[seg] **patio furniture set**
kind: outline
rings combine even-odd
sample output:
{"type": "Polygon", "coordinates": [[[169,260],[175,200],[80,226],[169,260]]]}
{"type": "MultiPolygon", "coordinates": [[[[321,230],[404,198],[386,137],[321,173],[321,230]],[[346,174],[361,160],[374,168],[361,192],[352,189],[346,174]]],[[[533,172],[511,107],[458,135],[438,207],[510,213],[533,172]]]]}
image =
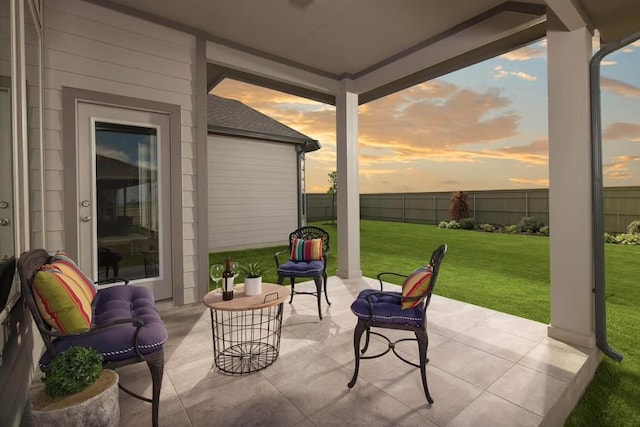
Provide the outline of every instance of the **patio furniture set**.
{"type": "MultiPolygon", "coordinates": [[[[154,302],[152,292],[145,287],[130,285],[126,279],[110,278],[94,284],[63,251],[51,256],[43,249],[35,249],[24,253],[18,260],[18,270],[24,297],[45,345],[45,351],[39,362],[42,370],[62,352],[71,347],[81,345],[96,348],[104,357],[103,367],[115,368],[146,361],[152,378],[152,399],[138,395],[119,384],[121,389],[135,397],[152,403],[152,423],[157,427],[160,394],[164,365],[163,345],[169,337],[154,302]],[[97,288],[104,282],[113,286],[97,288]]],[[[274,364],[279,354],[284,301],[289,297],[290,304],[296,294],[311,294],[317,298],[318,314],[322,321],[321,301],[323,291],[328,305],[326,265],[330,251],[329,234],[319,227],[305,226],[290,233],[288,250],[274,254],[278,273],[278,284],[264,284],[260,295],[245,295],[243,283],[237,286],[233,300],[225,301],[214,290],[205,295],[202,303],[210,309],[215,366],[223,373],[234,375],[250,374],[274,364]],[[299,278],[313,278],[316,292],[295,291],[295,281],[299,278]],[[291,287],[282,286],[287,277],[291,287]],[[286,253],[289,258],[284,262],[279,261],[286,253]]],[[[427,384],[426,372],[428,339],[426,313],[447,246],[443,244],[434,251],[428,264],[407,275],[389,272],[380,273],[377,277],[381,289],[366,289],[361,291],[350,307],[357,320],[353,337],[355,368],[348,388],[355,387],[361,360],[380,357],[391,351],[403,361],[420,369],[422,382],[427,402],[433,403],[427,384]],[[419,363],[414,363],[395,351],[396,342],[417,340],[419,363]],[[388,348],[379,354],[367,355],[372,334],[387,341],[388,348]],[[383,279],[391,275],[404,279],[402,291],[385,291],[383,279]],[[413,332],[414,336],[392,342],[384,333],[385,328],[413,332]],[[366,341],[360,345],[363,333],[366,341]]]]}

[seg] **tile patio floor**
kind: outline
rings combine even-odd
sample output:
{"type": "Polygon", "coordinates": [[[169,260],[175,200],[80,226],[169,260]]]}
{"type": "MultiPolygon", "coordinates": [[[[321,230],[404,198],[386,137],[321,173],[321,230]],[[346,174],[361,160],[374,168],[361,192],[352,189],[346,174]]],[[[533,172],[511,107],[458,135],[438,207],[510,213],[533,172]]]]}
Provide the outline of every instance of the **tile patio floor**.
{"type": "MultiPolygon", "coordinates": [[[[546,325],[434,295],[428,311],[429,339],[427,377],[434,404],[428,406],[422,389],[419,370],[402,362],[391,352],[381,358],[361,361],[360,374],[354,389],[347,389],[354,363],[352,335],[356,320],[350,309],[351,302],[361,289],[378,286],[373,279],[343,280],[331,276],[328,287],[332,305],[328,308],[323,298],[323,321],[318,318],[315,297],[297,294],[292,304],[285,303],[279,359],[268,368],[247,376],[232,376],[221,373],[213,364],[210,316],[207,308],[200,303],[161,311],[170,335],[165,347],[166,366],[160,405],[160,426],[437,426],[560,426],[591,378],[599,360],[598,351],[572,347],[548,338],[546,325]]],[[[120,392],[121,426],[139,427],[150,424],[151,406],[120,392]]],[[[150,394],[150,378],[145,364],[118,369],[123,384],[150,394]]],[[[397,346],[410,358],[417,359],[417,343],[405,342],[397,346]]],[[[297,290],[313,287],[311,281],[296,285],[297,290]]],[[[384,348],[380,340],[371,344],[384,348]]]]}

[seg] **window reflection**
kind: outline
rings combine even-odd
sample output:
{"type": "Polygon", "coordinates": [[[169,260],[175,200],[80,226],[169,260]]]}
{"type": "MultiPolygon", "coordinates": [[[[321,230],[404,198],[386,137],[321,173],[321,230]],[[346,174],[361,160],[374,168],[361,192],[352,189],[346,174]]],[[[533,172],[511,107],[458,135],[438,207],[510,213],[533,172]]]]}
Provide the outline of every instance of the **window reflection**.
{"type": "Polygon", "coordinates": [[[96,148],[97,242],[99,279],[116,276],[132,280],[160,276],[158,257],[159,249],[158,174],[157,129],[101,122],[95,124],[96,148]]]}

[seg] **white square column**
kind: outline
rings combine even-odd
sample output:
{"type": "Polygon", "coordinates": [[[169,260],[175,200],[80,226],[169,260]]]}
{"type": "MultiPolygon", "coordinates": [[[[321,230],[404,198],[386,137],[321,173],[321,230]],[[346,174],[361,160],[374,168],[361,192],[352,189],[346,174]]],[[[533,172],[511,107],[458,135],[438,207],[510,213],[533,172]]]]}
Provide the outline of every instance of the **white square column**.
{"type": "Polygon", "coordinates": [[[557,18],[550,13],[547,34],[548,66],[549,161],[550,249],[551,307],[551,323],[548,329],[548,336],[570,343],[591,347],[595,347],[594,298],[592,290],[594,284],[592,228],[593,217],[592,206],[592,183],[590,137],[589,65],[592,47],[591,36],[587,28],[582,27],[571,31],[564,30],[557,18]]]}
{"type": "Polygon", "coordinates": [[[346,279],[363,277],[360,267],[360,238],[359,173],[358,144],[358,95],[353,91],[354,85],[353,80],[345,79],[340,82],[336,103],[337,169],[337,223],[338,245],[338,263],[337,276],[346,279]]]}

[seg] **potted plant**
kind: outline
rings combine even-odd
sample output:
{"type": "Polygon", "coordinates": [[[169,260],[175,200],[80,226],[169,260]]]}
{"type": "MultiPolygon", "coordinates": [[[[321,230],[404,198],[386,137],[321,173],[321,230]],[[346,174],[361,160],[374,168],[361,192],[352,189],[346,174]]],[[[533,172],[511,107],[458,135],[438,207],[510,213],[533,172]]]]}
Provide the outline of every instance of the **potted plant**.
{"type": "Polygon", "coordinates": [[[239,267],[240,273],[244,278],[245,294],[249,296],[262,294],[262,275],[267,269],[257,263],[248,263],[242,265],[239,267]]]}
{"type": "Polygon", "coordinates": [[[79,346],[74,346],[61,353],[49,363],[47,367],[43,369],[45,375],[43,379],[44,387],[32,393],[31,400],[31,414],[33,425],[54,426],[86,425],[97,426],[119,426],[120,411],[118,397],[118,376],[116,372],[102,367],[103,357],[99,352],[91,348],[79,346]]]}

